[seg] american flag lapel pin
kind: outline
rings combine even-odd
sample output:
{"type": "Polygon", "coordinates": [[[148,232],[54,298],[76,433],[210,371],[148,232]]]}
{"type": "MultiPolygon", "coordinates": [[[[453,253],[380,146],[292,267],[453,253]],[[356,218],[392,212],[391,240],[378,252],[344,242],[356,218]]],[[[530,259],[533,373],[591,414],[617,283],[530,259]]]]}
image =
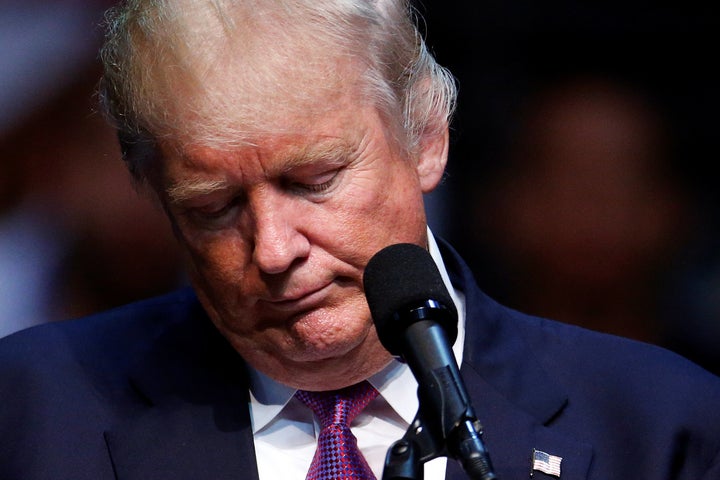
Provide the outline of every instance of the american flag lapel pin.
{"type": "Polygon", "coordinates": [[[531,478],[536,470],[537,471],[559,478],[561,471],[561,466],[562,458],[558,456],[548,454],[548,453],[535,449],[533,449],[532,458],[532,463],[531,478]]]}

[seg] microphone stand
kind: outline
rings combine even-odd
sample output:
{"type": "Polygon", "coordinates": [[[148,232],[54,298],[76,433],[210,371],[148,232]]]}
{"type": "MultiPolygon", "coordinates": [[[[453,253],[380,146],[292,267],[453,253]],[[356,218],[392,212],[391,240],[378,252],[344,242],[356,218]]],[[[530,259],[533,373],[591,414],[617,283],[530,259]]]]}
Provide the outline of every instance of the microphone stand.
{"type": "Polygon", "coordinates": [[[395,442],[389,449],[386,457],[382,480],[424,480],[424,463],[435,458],[448,455],[442,442],[438,442],[438,437],[426,428],[419,412],[402,438],[395,442]]]}
{"type": "MultiPolygon", "coordinates": [[[[419,385],[418,392],[419,406],[418,413],[403,438],[392,445],[387,454],[382,480],[422,480],[425,462],[444,455],[459,460],[471,480],[498,480],[492,469],[489,455],[482,441],[482,427],[475,415],[452,353],[448,350],[441,353],[438,363],[426,371],[413,371],[419,385]]],[[[447,345],[444,329],[436,322],[422,320],[408,327],[404,355],[411,369],[419,363],[415,359],[419,357],[429,358],[428,352],[423,349],[427,346],[447,345]],[[442,341],[428,342],[434,336],[442,341]]]]}
{"type": "Polygon", "coordinates": [[[497,476],[493,473],[488,453],[481,440],[482,427],[479,421],[469,416],[460,422],[452,429],[446,441],[441,433],[436,431],[422,420],[422,407],[402,438],[391,445],[386,456],[382,480],[424,480],[424,463],[438,457],[444,456],[454,458],[460,461],[469,478],[473,480],[496,480],[497,476]]]}

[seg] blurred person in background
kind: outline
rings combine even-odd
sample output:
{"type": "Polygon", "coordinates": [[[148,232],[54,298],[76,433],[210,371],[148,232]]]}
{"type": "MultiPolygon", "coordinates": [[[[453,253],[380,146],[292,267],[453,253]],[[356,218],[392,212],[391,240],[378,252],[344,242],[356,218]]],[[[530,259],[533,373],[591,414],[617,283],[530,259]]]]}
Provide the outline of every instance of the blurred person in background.
{"type": "Polygon", "coordinates": [[[508,162],[488,189],[478,193],[473,204],[477,206],[470,223],[471,235],[502,265],[517,308],[594,329],[654,343],[663,342],[663,297],[676,260],[687,245],[695,221],[689,186],[671,160],[672,140],[663,116],[642,94],[622,84],[600,78],[580,77],[554,83],[526,102],[521,127],[516,131],[508,162]]]}

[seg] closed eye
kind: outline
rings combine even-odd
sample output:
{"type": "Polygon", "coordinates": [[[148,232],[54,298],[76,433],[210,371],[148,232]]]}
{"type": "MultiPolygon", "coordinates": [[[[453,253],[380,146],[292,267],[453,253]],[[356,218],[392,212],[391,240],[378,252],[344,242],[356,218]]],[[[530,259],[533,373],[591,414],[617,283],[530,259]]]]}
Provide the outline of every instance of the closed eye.
{"type": "Polygon", "coordinates": [[[291,188],[302,192],[314,194],[328,193],[336,184],[342,169],[334,169],[301,181],[297,180],[290,182],[291,188]]]}
{"type": "Polygon", "coordinates": [[[226,220],[234,217],[235,213],[242,202],[242,195],[231,197],[227,202],[210,204],[203,206],[189,208],[188,212],[191,218],[196,222],[202,225],[210,227],[218,227],[225,223],[226,220]]]}

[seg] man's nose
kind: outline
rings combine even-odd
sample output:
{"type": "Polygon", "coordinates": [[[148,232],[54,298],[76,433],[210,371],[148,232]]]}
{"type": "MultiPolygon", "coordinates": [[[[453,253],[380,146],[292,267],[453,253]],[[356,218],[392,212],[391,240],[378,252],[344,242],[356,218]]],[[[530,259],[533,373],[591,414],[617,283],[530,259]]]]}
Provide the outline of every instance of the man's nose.
{"type": "Polygon", "coordinates": [[[297,200],[282,192],[270,188],[257,192],[250,200],[253,212],[254,230],[253,260],[260,270],[266,273],[275,274],[285,272],[298,259],[305,258],[309,254],[310,246],[309,241],[305,235],[300,229],[305,220],[296,206],[297,200]]]}

